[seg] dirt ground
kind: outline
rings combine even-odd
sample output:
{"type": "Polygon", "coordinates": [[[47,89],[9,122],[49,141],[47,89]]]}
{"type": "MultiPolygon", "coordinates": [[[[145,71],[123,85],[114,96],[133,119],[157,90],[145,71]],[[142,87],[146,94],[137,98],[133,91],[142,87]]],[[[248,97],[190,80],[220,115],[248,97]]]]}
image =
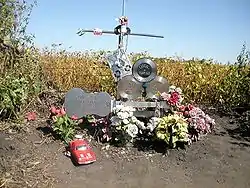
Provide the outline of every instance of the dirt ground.
{"type": "Polygon", "coordinates": [[[0,133],[0,172],[1,178],[0,187],[33,187],[78,188],[98,188],[102,187],[113,188],[150,188],[154,187],[161,188],[169,187],[174,188],[250,188],[250,138],[239,136],[237,129],[237,124],[227,117],[222,117],[210,114],[216,121],[216,128],[213,134],[208,135],[201,140],[184,149],[170,150],[165,155],[153,151],[140,151],[136,148],[120,148],[110,147],[99,144],[93,140],[90,142],[97,156],[97,162],[86,166],[74,166],[71,160],[64,155],[64,146],[61,142],[46,135],[46,117],[42,117],[34,122],[28,122],[23,129],[18,133],[10,130],[0,133]]]}

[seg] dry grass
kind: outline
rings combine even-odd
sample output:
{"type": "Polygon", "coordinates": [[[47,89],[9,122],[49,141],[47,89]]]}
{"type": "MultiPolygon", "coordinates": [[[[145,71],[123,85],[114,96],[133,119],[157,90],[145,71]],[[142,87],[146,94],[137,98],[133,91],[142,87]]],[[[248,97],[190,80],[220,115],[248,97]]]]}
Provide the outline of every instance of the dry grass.
{"type": "Polygon", "coordinates": [[[107,67],[100,63],[98,59],[88,57],[86,54],[76,53],[62,53],[54,53],[53,54],[47,53],[42,55],[42,60],[44,67],[44,71],[47,78],[49,80],[58,87],[62,90],[65,91],[74,87],[80,87],[85,89],[89,91],[107,91],[112,93],[114,92],[112,79],[111,72],[107,67]]]}
{"type": "MultiPolygon", "coordinates": [[[[63,51],[53,52],[44,51],[41,55],[44,69],[47,79],[60,89],[66,91],[74,87],[80,87],[90,91],[105,91],[115,95],[115,84],[110,71],[102,62],[101,55],[97,53],[71,53],[63,51]]],[[[221,96],[218,92],[218,88],[222,83],[224,77],[228,75],[229,68],[228,66],[195,60],[185,61],[180,61],[168,59],[153,58],[157,65],[158,75],[164,76],[172,84],[181,87],[186,95],[187,99],[193,100],[197,102],[212,103],[219,100],[221,96]]],[[[135,54],[129,57],[134,60],[138,59],[139,55],[135,54]]]]}

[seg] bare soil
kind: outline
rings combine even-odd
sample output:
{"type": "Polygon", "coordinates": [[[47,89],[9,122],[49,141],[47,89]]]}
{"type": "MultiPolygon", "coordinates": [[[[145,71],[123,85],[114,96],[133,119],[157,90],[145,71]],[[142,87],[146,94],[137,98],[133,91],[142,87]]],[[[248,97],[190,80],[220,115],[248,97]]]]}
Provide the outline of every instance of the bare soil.
{"type": "Polygon", "coordinates": [[[38,120],[31,122],[27,122],[19,132],[9,129],[0,133],[0,187],[30,187],[34,188],[39,187],[78,188],[98,188],[102,187],[113,188],[120,188],[124,187],[129,188],[150,188],[154,187],[161,188],[167,187],[178,188],[250,188],[250,141],[249,137],[243,137],[238,130],[238,124],[228,117],[221,117],[215,114],[210,114],[216,121],[216,128],[213,134],[208,135],[201,140],[183,149],[168,150],[167,154],[158,153],[153,150],[141,151],[136,148],[118,148],[98,143],[86,135],[90,142],[97,156],[97,162],[86,166],[74,166],[71,160],[64,155],[64,144],[57,140],[53,139],[50,134],[46,134],[47,118],[46,114],[41,114],[38,120]]]}

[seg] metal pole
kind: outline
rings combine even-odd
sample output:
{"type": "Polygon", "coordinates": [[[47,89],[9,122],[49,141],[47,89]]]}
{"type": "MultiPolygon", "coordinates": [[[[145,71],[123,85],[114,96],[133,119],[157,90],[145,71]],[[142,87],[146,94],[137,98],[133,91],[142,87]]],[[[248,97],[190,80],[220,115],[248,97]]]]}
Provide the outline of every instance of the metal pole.
{"type": "MultiPolygon", "coordinates": [[[[124,34],[121,32],[119,36],[118,43],[118,49],[119,49],[123,48],[124,44],[123,41],[124,43],[123,38],[124,40],[124,34]]],[[[125,8],[126,4],[125,1],[127,0],[123,0],[122,5],[122,16],[125,16],[125,8]]]]}
{"type": "Polygon", "coordinates": [[[125,8],[126,4],[125,1],[127,0],[123,0],[122,9],[122,16],[125,16],[125,8]]]}

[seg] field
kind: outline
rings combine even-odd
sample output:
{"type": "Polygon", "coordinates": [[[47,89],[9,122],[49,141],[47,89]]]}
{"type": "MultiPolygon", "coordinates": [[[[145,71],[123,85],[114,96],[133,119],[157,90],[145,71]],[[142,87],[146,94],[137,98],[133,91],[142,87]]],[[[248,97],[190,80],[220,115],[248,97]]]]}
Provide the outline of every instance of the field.
{"type": "MultiPolygon", "coordinates": [[[[139,54],[130,54],[130,59],[133,62],[142,57],[148,57],[154,60],[157,65],[157,71],[160,76],[167,78],[170,84],[182,88],[187,100],[198,103],[219,105],[223,103],[228,106],[237,105],[244,106],[247,101],[247,96],[249,91],[241,91],[249,88],[248,79],[249,66],[245,66],[241,68],[246,62],[238,62],[238,65],[230,65],[215,63],[210,60],[197,60],[195,59],[183,61],[174,60],[170,58],[155,58],[146,53],[141,53],[139,54]],[[237,73],[241,71],[240,75],[237,73]]],[[[49,51],[42,51],[42,64],[46,77],[46,79],[52,81],[54,85],[64,91],[68,90],[73,87],[79,87],[84,88],[89,91],[105,91],[115,96],[115,84],[109,68],[104,65],[108,63],[102,58],[107,52],[76,52],[70,53],[62,50],[58,51],[57,49],[49,51]]],[[[243,57],[247,54],[244,47],[240,55],[243,57]]]]}
{"type": "MultiPolygon", "coordinates": [[[[84,117],[81,123],[77,123],[60,110],[58,116],[51,110],[53,106],[61,108],[64,100],[65,92],[74,87],[79,87],[91,92],[105,91],[114,96],[116,95],[116,86],[106,61],[103,57],[108,52],[69,52],[55,48],[51,50],[35,48],[31,37],[25,33],[26,19],[21,19],[29,16],[30,7],[25,2],[0,0],[0,15],[4,18],[0,22],[0,162],[0,188],[5,187],[58,187],[62,188],[95,187],[163,187],[169,186],[174,188],[185,187],[191,188],[205,187],[246,188],[250,187],[250,165],[249,161],[250,157],[250,59],[249,52],[244,44],[235,64],[220,64],[210,60],[200,59],[183,60],[152,57],[148,53],[128,54],[133,63],[141,57],[151,58],[157,65],[158,75],[168,78],[169,84],[181,88],[184,99],[181,105],[173,106],[173,112],[181,112],[181,121],[182,131],[179,127],[179,140],[183,139],[180,135],[189,135],[190,122],[182,117],[186,111],[179,111],[183,105],[187,105],[190,114],[191,107],[199,109],[215,122],[213,129],[207,134],[196,133],[201,136],[199,140],[183,148],[175,148],[165,134],[164,139],[160,139],[162,135],[154,129],[158,142],[150,139],[138,140],[134,146],[128,145],[118,147],[108,142],[102,142],[86,128],[84,123],[95,125],[95,130],[103,129],[102,124],[90,123],[89,117],[84,117]],[[87,139],[97,155],[97,161],[91,165],[83,166],[75,166],[70,159],[64,155],[65,145],[76,134],[81,134],[87,139]],[[20,19],[15,20],[14,12],[19,12],[20,19]]],[[[204,131],[210,129],[210,123],[204,123],[204,131]]],[[[187,114],[187,119],[192,120],[191,115],[187,114]]],[[[109,126],[104,128],[106,131],[113,126],[109,126]]],[[[200,130],[196,126],[195,131],[200,130]]],[[[167,127],[173,128],[172,124],[167,127]]],[[[166,114],[167,118],[172,117],[166,114]]],[[[106,132],[102,137],[107,136],[106,132]]]]}

